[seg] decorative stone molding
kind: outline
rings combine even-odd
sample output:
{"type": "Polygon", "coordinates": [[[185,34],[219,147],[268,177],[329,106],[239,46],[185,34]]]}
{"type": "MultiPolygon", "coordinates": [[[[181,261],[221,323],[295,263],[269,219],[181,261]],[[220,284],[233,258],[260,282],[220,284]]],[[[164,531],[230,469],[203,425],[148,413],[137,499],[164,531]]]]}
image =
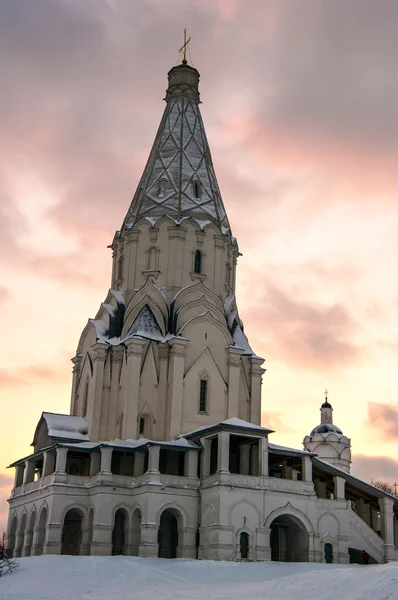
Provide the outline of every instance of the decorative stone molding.
{"type": "Polygon", "coordinates": [[[140,234],[141,233],[139,230],[127,229],[126,234],[126,243],[129,244],[134,243],[138,243],[140,234]]]}
{"type": "Polygon", "coordinates": [[[155,227],[152,227],[148,230],[150,242],[152,243],[156,243],[157,242],[159,229],[155,227]]]}
{"type": "Polygon", "coordinates": [[[225,237],[220,235],[215,235],[214,238],[214,247],[223,250],[225,250],[227,245],[225,237]]]}
{"type": "Polygon", "coordinates": [[[146,341],[135,338],[128,338],[128,339],[124,341],[127,351],[127,357],[134,356],[141,356],[142,352],[143,349],[146,343],[146,341]]]}
{"type": "Polygon", "coordinates": [[[168,226],[169,235],[169,239],[179,239],[185,241],[186,237],[187,229],[180,226],[170,226],[169,228],[168,226]]]}
{"type": "Polygon", "coordinates": [[[201,231],[196,231],[196,240],[197,246],[202,247],[204,243],[205,232],[200,230],[201,231]]]}

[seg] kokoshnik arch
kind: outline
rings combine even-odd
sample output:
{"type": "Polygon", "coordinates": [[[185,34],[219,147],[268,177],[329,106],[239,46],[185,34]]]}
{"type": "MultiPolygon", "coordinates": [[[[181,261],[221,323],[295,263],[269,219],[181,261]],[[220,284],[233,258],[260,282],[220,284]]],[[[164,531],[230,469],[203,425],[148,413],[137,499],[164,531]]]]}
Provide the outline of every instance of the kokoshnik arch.
{"type": "Polygon", "coordinates": [[[113,262],[111,287],[94,320],[90,319],[83,330],[74,359],[70,415],[43,412],[34,434],[32,454],[13,463],[16,470],[15,483],[9,503],[8,546],[15,556],[58,554],[126,555],[220,559],[347,562],[360,560],[364,548],[375,563],[398,558],[397,502],[393,497],[350,475],[350,440],[333,424],[332,407],[326,398],[321,407],[321,422],[304,440],[304,450],[281,447],[268,441],[272,430],[261,426],[261,387],[264,361],[250,348],[234,295],[239,246],[233,236],[219,189],[199,108],[199,72],[185,62],[169,70],[165,110],[146,166],[121,228],[112,241],[113,262]]]}

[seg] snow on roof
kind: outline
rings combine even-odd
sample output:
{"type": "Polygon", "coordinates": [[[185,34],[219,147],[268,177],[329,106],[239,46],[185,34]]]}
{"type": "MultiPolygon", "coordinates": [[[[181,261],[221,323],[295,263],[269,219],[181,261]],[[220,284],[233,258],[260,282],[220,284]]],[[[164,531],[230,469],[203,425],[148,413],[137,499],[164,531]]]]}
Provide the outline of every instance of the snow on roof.
{"type": "Polygon", "coordinates": [[[119,290],[111,289],[110,288],[110,293],[114,296],[118,304],[123,305],[125,305],[125,301],[123,296],[121,292],[119,290]]]}
{"type": "Polygon", "coordinates": [[[270,450],[277,452],[287,453],[287,452],[301,455],[310,456],[316,456],[316,453],[311,453],[307,451],[278,445],[273,443],[269,443],[268,445],[270,450]]]}
{"type": "Polygon", "coordinates": [[[162,333],[154,316],[151,310],[145,305],[140,312],[131,327],[126,337],[126,339],[130,337],[138,337],[147,338],[158,341],[162,341],[163,337],[162,333]]]}
{"type": "Polygon", "coordinates": [[[53,438],[60,439],[70,439],[82,441],[88,441],[88,425],[86,419],[82,417],[62,414],[43,412],[42,417],[46,422],[48,429],[48,435],[53,438]]]}
{"type": "Polygon", "coordinates": [[[66,447],[71,447],[83,450],[90,450],[105,446],[117,449],[134,450],[141,448],[146,448],[149,446],[153,445],[165,447],[185,449],[200,449],[198,445],[184,438],[179,438],[175,440],[165,441],[158,441],[145,438],[140,438],[138,439],[116,440],[108,441],[88,442],[84,442],[77,444],[62,443],[61,446],[66,447]]]}
{"type": "Polygon", "coordinates": [[[190,437],[205,431],[211,430],[219,428],[221,429],[227,427],[245,429],[251,429],[254,431],[266,433],[273,433],[273,430],[248,422],[239,418],[233,417],[217,423],[209,425],[202,426],[194,430],[180,436],[181,437],[190,437]]]}
{"type": "Polygon", "coordinates": [[[245,354],[253,355],[253,351],[250,345],[247,337],[239,325],[238,324],[234,331],[233,335],[233,339],[235,347],[243,349],[245,354]]]}

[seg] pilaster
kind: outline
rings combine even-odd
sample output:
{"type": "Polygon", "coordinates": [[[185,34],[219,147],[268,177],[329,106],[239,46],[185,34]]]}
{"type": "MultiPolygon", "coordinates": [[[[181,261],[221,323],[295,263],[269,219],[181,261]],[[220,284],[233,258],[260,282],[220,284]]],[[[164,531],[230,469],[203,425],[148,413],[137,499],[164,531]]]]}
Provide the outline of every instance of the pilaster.
{"type": "Polygon", "coordinates": [[[72,386],[71,395],[70,414],[75,416],[77,407],[76,405],[77,397],[77,389],[81,371],[81,366],[82,356],[78,353],[72,360],[73,365],[72,374],[72,386]]]}
{"type": "Polygon", "coordinates": [[[226,240],[224,236],[220,235],[214,235],[214,277],[213,288],[215,293],[219,296],[223,296],[225,277],[225,266],[226,260],[225,256],[226,252],[226,240]]]}
{"type": "Polygon", "coordinates": [[[100,428],[100,422],[102,406],[104,375],[104,366],[108,350],[108,346],[103,344],[95,344],[91,349],[91,355],[93,363],[93,377],[89,387],[87,418],[89,426],[89,437],[91,441],[95,441],[99,440],[100,428]]]}
{"type": "Polygon", "coordinates": [[[143,339],[130,338],[124,341],[127,348],[127,373],[126,382],[127,388],[124,392],[124,409],[123,430],[122,435],[123,439],[135,439],[137,436],[137,423],[138,413],[139,395],[140,377],[142,357],[142,353],[146,343],[143,339]]]}
{"type": "Polygon", "coordinates": [[[183,339],[175,338],[169,342],[171,349],[170,372],[169,399],[169,426],[168,439],[176,439],[181,432],[182,409],[183,393],[183,384],[186,348],[188,341],[183,339]]]}
{"type": "Polygon", "coordinates": [[[138,245],[140,234],[139,230],[128,229],[126,232],[126,262],[125,266],[126,272],[126,287],[125,296],[127,305],[133,295],[138,282],[136,281],[137,277],[137,265],[138,245]]]}
{"type": "Polygon", "coordinates": [[[228,367],[229,371],[228,378],[228,407],[227,418],[238,417],[239,415],[239,403],[240,381],[241,357],[244,351],[244,350],[231,346],[227,349],[228,355],[228,367]]]}
{"type": "Polygon", "coordinates": [[[156,435],[155,439],[162,440],[166,440],[167,436],[166,433],[168,429],[167,418],[167,403],[168,381],[168,364],[170,348],[168,344],[159,343],[157,347],[158,348],[159,370],[158,399],[157,406],[156,431],[156,435]]]}
{"type": "Polygon", "coordinates": [[[251,404],[250,406],[251,422],[258,425],[261,425],[261,394],[262,376],[265,371],[261,366],[264,361],[262,358],[256,357],[257,358],[251,357],[250,360],[251,369],[250,367],[251,391],[251,404]]]}
{"type": "Polygon", "coordinates": [[[187,230],[187,229],[180,226],[172,226],[168,228],[169,236],[169,255],[167,277],[168,286],[169,290],[173,295],[182,287],[183,275],[184,248],[187,230]]]}

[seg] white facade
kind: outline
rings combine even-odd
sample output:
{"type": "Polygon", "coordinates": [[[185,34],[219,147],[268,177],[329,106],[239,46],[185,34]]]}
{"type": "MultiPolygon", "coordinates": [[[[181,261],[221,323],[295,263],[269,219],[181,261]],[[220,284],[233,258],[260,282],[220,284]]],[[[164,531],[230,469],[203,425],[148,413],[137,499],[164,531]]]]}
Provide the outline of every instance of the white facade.
{"type": "Polygon", "coordinates": [[[111,288],[95,319],[89,319],[79,341],[74,363],[70,416],[44,412],[35,431],[33,455],[15,462],[16,476],[9,507],[8,546],[16,556],[47,553],[109,554],[242,560],[330,561],[343,563],[361,560],[364,549],[376,563],[396,558],[394,498],[349,475],[350,441],[332,423],[330,404],[321,406],[321,425],[304,439],[304,451],[278,446],[267,440],[272,431],[261,426],[261,386],[264,361],[250,348],[236,304],[235,286],[238,245],[231,231],[220,194],[199,109],[198,72],[186,64],[170,70],[166,107],[149,159],[127,215],[112,244],[113,262],[111,288]]]}

